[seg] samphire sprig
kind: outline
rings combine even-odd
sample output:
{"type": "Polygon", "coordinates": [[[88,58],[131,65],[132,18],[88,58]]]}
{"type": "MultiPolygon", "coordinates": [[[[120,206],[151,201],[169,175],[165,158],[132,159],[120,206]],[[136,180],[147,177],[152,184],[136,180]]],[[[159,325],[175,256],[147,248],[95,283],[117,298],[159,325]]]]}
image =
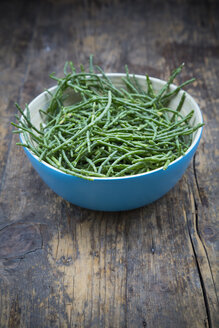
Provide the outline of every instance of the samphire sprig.
{"type": "Polygon", "coordinates": [[[72,62],[67,62],[64,67],[64,78],[58,78],[51,73],[51,78],[57,81],[57,87],[54,93],[48,92],[51,98],[47,111],[39,108],[42,118],[40,128],[36,128],[31,121],[31,114],[27,105],[24,112],[17,103],[16,105],[22,117],[16,116],[19,124],[11,123],[19,129],[13,133],[23,133],[25,143],[16,143],[29,149],[43,161],[68,174],[87,179],[126,176],[144,173],[161,167],[165,170],[170,163],[185,153],[191,144],[193,133],[204,124],[190,125],[190,121],[193,116],[194,110],[184,116],[180,113],[185,100],[185,92],[182,96],[176,109],[169,107],[170,100],[177,95],[181,88],[194,81],[194,79],[188,80],[170,92],[170,85],[182,69],[183,64],[173,71],[168,81],[157,94],[154,90],[153,85],[147,74],[145,80],[145,86],[141,86],[135,75],[130,74],[127,66],[125,66],[126,75],[122,79],[119,87],[109,78],[99,66],[93,66],[93,58],[91,54],[88,71],[81,65],[78,73],[72,62]],[[71,103],[69,101],[72,93],[77,94],[77,100],[71,103]]]}

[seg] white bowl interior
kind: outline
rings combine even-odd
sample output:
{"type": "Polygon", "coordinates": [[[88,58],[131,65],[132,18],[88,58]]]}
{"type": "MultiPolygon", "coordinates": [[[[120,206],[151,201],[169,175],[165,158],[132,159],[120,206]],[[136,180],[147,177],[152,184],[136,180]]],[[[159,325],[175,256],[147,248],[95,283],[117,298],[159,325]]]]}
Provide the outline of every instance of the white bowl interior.
{"type": "MultiPolygon", "coordinates": [[[[39,109],[47,110],[51,97],[46,91],[37,97],[30,103],[29,107],[31,116],[31,120],[33,124],[37,127],[39,127],[39,125],[42,121],[42,118],[39,112],[39,109]]],[[[190,123],[193,126],[199,123],[203,122],[202,116],[199,107],[192,97],[186,92],[186,98],[182,107],[181,112],[184,117],[192,110],[195,112],[190,123]]],[[[107,75],[117,87],[124,87],[124,83],[121,81],[121,77],[125,76],[125,74],[116,73],[107,74],[107,75]]],[[[157,94],[166,82],[162,80],[155,78],[150,78],[155,92],[157,94]]],[[[170,102],[169,108],[170,107],[175,110],[181,98],[184,91],[182,89],[170,102]]],[[[146,81],[145,77],[140,75],[135,75],[139,83],[143,89],[147,90],[146,81]]],[[[66,104],[70,103],[75,102],[79,100],[78,94],[75,94],[72,90],[71,95],[66,104]]],[[[54,87],[50,88],[49,91],[54,94],[56,87],[55,85],[54,87]]],[[[170,91],[175,90],[176,86],[172,84],[170,87],[170,91]]],[[[199,130],[195,132],[194,137],[199,131],[199,130]]]]}

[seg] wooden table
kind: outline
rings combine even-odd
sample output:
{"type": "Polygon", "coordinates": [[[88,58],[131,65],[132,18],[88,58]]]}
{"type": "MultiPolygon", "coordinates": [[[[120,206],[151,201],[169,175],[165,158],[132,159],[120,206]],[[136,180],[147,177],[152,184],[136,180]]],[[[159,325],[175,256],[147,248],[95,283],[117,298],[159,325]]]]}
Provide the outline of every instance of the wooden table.
{"type": "Polygon", "coordinates": [[[0,100],[0,162],[0,282],[0,327],[148,327],[204,327],[216,327],[218,310],[217,295],[219,284],[216,261],[218,221],[218,183],[219,179],[218,162],[218,126],[219,26],[217,1],[121,1],[68,1],[46,0],[30,1],[1,1],[0,57],[1,77],[0,100]],[[10,121],[15,121],[15,101],[23,106],[45,89],[54,84],[47,75],[52,72],[61,74],[65,60],[71,60],[77,65],[86,64],[90,53],[94,54],[95,62],[103,67],[106,72],[124,72],[124,64],[128,64],[131,72],[138,74],[147,73],[151,76],[166,79],[172,69],[184,61],[186,67],[176,83],[195,76],[198,80],[187,89],[199,103],[206,123],[200,145],[193,161],[180,181],[167,195],[150,205],[132,211],[113,213],[97,212],[80,208],[65,201],[48,188],[31,166],[22,149],[15,145],[19,137],[11,133],[10,121]]]}

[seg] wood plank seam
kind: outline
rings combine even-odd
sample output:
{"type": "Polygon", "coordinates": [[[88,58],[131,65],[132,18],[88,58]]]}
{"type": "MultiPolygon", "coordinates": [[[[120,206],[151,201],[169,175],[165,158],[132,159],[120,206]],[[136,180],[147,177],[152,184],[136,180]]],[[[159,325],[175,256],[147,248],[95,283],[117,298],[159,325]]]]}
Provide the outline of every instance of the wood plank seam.
{"type": "MultiPolygon", "coordinates": [[[[200,233],[198,226],[198,213],[197,215],[198,210],[198,206],[197,201],[196,202],[194,198],[195,203],[196,213],[196,219],[197,233],[200,240],[202,244],[206,255],[206,260],[207,258],[209,268],[211,275],[212,282],[214,287],[215,295],[217,302],[218,306],[219,304],[219,302],[217,294],[216,285],[214,280],[214,276],[213,275],[207,250],[205,244],[205,243],[200,233]]],[[[202,196],[200,192],[199,186],[198,179],[196,171],[195,158],[196,158],[194,155],[193,162],[193,168],[195,181],[198,193],[201,203],[202,206],[202,196]]]]}
{"type": "MultiPolygon", "coordinates": [[[[218,306],[219,304],[217,294],[216,284],[215,283],[214,278],[211,267],[207,250],[205,245],[204,240],[203,240],[198,227],[198,216],[197,214],[196,219],[197,233],[202,244],[205,252],[208,263],[209,269],[211,273],[211,278],[213,283],[215,294],[215,296],[217,300],[218,306]]],[[[202,202],[202,195],[201,195],[199,186],[198,179],[196,171],[195,160],[196,157],[194,155],[193,162],[193,168],[195,180],[196,185],[198,193],[201,203],[201,205],[203,205],[202,202]]],[[[195,202],[196,212],[198,211],[198,205],[196,200],[195,202]]]]}
{"type": "Polygon", "coordinates": [[[189,185],[188,185],[190,197],[191,210],[191,214],[186,212],[186,210],[184,207],[184,217],[186,221],[187,226],[190,240],[194,255],[196,265],[200,280],[204,302],[206,310],[206,320],[208,328],[212,328],[216,327],[216,324],[218,315],[216,307],[217,307],[217,299],[215,295],[210,295],[206,286],[206,280],[211,281],[212,286],[213,284],[211,271],[209,268],[209,263],[207,259],[206,252],[204,246],[197,230],[198,214],[198,209],[194,195],[194,194],[189,185]],[[205,271],[205,274],[202,272],[205,271]]]}

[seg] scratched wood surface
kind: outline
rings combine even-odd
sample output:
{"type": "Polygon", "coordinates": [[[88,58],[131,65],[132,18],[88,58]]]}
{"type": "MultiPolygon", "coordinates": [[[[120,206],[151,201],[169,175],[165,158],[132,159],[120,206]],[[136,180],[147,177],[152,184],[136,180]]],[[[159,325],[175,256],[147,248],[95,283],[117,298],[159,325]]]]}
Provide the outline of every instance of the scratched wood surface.
{"type": "Polygon", "coordinates": [[[218,193],[219,172],[218,167],[218,126],[219,26],[217,1],[124,1],[120,0],[108,1],[52,1],[46,0],[30,1],[1,1],[0,8],[0,140],[0,327],[147,327],[188,328],[201,327],[216,327],[218,323],[218,296],[219,282],[217,270],[218,241],[218,214],[219,210],[218,193]],[[178,83],[195,75],[197,81],[187,89],[199,103],[206,123],[200,145],[192,163],[179,183],[163,198],[148,206],[127,212],[109,213],[90,211],[67,203],[48,188],[33,169],[21,149],[15,145],[19,136],[11,134],[12,129],[10,124],[16,112],[14,101],[23,106],[45,89],[54,84],[47,75],[54,71],[61,74],[65,60],[73,60],[75,64],[86,63],[90,53],[94,54],[96,62],[108,72],[124,72],[124,64],[128,64],[132,72],[149,75],[165,79],[173,68],[182,62],[187,63],[178,83]]]}

